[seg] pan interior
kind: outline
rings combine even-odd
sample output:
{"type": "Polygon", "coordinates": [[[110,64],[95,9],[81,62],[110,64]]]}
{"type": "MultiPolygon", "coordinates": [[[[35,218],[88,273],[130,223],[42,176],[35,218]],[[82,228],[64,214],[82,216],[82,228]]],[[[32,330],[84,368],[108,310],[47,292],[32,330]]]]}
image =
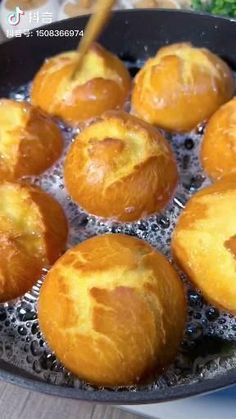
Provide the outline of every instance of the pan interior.
{"type": "MultiPolygon", "coordinates": [[[[41,176],[30,179],[34,184],[38,185],[51,194],[61,203],[69,220],[70,230],[68,245],[70,247],[92,236],[109,232],[133,235],[145,240],[171,258],[170,251],[170,241],[173,230],[179,215],[188,199],[199,189],[209,184],[209,180],[203,174],[198,157],[204,126],[199,126],[196,131],[185,135],[172,135],[165,133],[172,145],[176,154],[181,180],[173,200],[162,214],[152,216],[147,219],[131,223],[119,224],[115,222],[105,220],[87,214],[71,201],[64,187],[63,178],[63,163],[67,149],[76,132],[57,121],[64,134],[65,144],[64,154],[58,163],[41,176]]],[[[184,384],[192,384],[205,379],[209,379],[236,367],[236,318],[209,305],[205,302],[200,293],[193,289],[180,271],[181,278],[185,284],[188,301],[188,320],[185,337],[176,360],[166,373],[147,386],[112,389],[111,391],[137,392],[163,389],[184,384]]],[[[29,372],[34,377],[58,386],[74,387],[83,390],[95,392],[100,392],[105,389],[91,386],[75,377],[63,367],[47,346],[40,332],[37,319],[37,300],[43,278],[41,278],[32,290],[16,301],[0,305],[0,357],[9,364],[29,372]]],[[[29,100],[29,83],[11,92],[9,96],[18,100],[29,100]]],[[[142,63],[126,63],[132,74],[142,63]]]]}

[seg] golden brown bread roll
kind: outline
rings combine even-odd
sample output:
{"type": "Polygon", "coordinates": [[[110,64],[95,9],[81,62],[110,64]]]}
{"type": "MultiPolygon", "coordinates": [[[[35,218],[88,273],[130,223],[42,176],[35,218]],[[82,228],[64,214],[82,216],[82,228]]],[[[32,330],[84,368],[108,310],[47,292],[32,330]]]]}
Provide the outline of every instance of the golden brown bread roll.
{"type": "Polygon", "coordinates": [[[235,172],[236,174],[236,98],[234,98],[217,110],[209,121],[203,139],[201,150],[201,162],[206,173],[214,180],[221,178],[235,172]]]}
{"type": "Polygon", "coordinates": [[[1,256],[0,263],[0,302],[7,301],[21,296],[33,286],[40,277],[43,268],[53,263],[61,255],[66,243],[67,235],[67,222],[62,209],[58,203],[51,197],[43,191],[38,188],[27,185],[6,182],[0,183],[0,252],[1,256]]]}
{"type": "Polygon", "coordinates": [[[64,19],[69,17],[73,17],[85,15],[94,13],[96,10],[96,6],[95,1],[91,1],[84,5],[84,2],[79,0],[73,1],[67,0],[69,1],[62,4],[63,10],[63,12],[59,13],[59,20],[64,19]]]}
{"type": "Polygon", "coordinates": [[[140,8],[144,9],[149,8],[156,8],[175,9],[180,9],[180,7],[179,3],[175,0],[137,0],[139,1],[135,1],[134,6],[136,8],[140,8]]]}
{"type": "Polygon", "coordinates": [[[103,115],[101,119],[92,124],[79,134],[72,145],[67,156],[64,169],[65,183],[72,198],[87,211],[93,214],[122,221],[132,221],[162,209],[166,205],[174,191],[178,178],[177,168],[173,153],[167,141],[155,128],[133,116],[120,111],[113,111],[103,115]]]}
{"type": "Polygon", "coordinates": [[[0,153],[1,157],[0,162],[0,180],[16,180],[24,176],[36,175],[40,174],[51,166],[61,155],[63,148],[63,139],[60,130],[50,118],[42,112],[26,102],[17,102],[13,100],[5,99],[0,99],[0,153]]]}
{"type": "Polygon", "coordinates": [[[176,229],[173,234],[172,245],[174,255],[181,267],[188,275],[190,279],[203,293],[205,297],[209,302],[236,315],[236,230],[235,225],[236,203],[236,176],[234,175],[217,182],[213,185],[202,190],[192,197],[179,219],[176,229]]]}
{"type": "Polygon", "coordinates": [[[72,79],[77,61],[78,51],[71,51],[57,55],[47,60],[40,69],[33,80],[31,96],[33,104],[38,106],[45,111],[51,114],[61,118],[68,123],[76,126],[78,123],[87,119],[101,115],[104,111],[117,108],[122,108],[130,91],[131,85],[131,80],[128,71],[122,61],[99,45],[94,43],[85,57],[81,68],[72,79]]]}
{"type": "Polygon", "coordinates": [[[135,84],[132,96],[132,107],[135,114],[148,122],[170,131],[185,132],[192,130],[196,125],[209,118],[217,109],[221,105],[232,97],[235,89],[233,77],[232,73],[226,63],[217,56],[206,49],[193,47],[190,43],[181,43],[167,46],[160,49],[155,57],[149,59],[137,75],[135,80],[135,84]]]}
{"type": "Polygon", "coordinates": [[[82,379],[98,385],[113,386],[134,384],[147,378],[154,370],[159,372],[174,359],[184,331],[186,305],[182,283],[172,267],[164,256],[139,239],[123,235],[110,234],[91,238],[71,249],[60,258],[49,272],[43,284],[39,297],[38,310],[40,327],[50,347],[65,366],[82,379]]]}

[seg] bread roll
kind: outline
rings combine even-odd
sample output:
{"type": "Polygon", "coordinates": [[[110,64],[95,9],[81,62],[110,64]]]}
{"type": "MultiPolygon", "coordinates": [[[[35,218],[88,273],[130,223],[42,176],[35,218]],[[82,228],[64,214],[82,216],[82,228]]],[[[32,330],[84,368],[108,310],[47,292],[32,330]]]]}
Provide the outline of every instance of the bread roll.
{"type": "Polygon", "coordinates": [[[60,130],[52,120],[42,112],[26,102],[17,102],[13,100],[5,99],[0,99],[0,153],[1,157],[0,162],[0,180],[16,180],[24,176],[36,175],[40,174],[51,166],[61,155],[63,148],[63,139],[60,130]]]}
{"type": "Polygon", "coordinates": [[[201,150],[201,161],[205,171],[211,179],[216,180],[232,173],[236,173],[236,98],[234,98],[217,110],[209,121],[203,139],[201,150]]]}
{"type": "Polygon", "coordinates": [[[114,235],[111,234],[92,238],[76,246],[59,259],[46,277],[40,293],[38,309],[40,327],[50,347],[63,364],[67,368],[80,378],[94,384],[108,386],[130,385],[144,380],[153,372],[160,372],[174,359],[184,331],[186,306],[182,283],[172,267],[164,256],[139,239],[123,235],[114,235]]]}
{"type": "Polygon", "coordinates": [[[145,9],[150,8],[156,8],[175,9],[180,9],[180,5],[179,5],[178,1],[174,0],[137,0],[136,2],[135,0],[134,7],[137,8],[145,9]]]}
{"type": "Polygon", "coordinates": [[[89,212],[96,215],[121,221],[133,221],[162,209],[170,199],[175,189],[178,178],[177,168],[174,156],[169,144],[161,134],[150,125],[128,114],[119,111],[107,112],[101,119],[83,130],[75,140],[70,149],[65,162],[64,173],[66,186],[73,200],[89,212]]]}
{"type": "Polygon", "coordinates": [[[40,69],[33,80],[31,96],[33,104],[38,106],[45,111],[62,119],[69,124],[76,126],[82,121],[101,115],[104,111],[117,108],[122,108],[130,91],[131,85],[131,80],[128,71],[122,61],[99,45],[94,44],[85,57],[81,69],[74,75],[75,68],[78,56],[78,51],[69,51],[55,56],[47,60],[40,69]]]}
{"type": "Polygon", "coordinates": [[[157,53],[155,57],[149,59],[137,75],[135,80],[135,84],[132,96],[132,107],[135,114],[148,122],[170,131],[185,132],[190,131],[203,121],[208,119],[220,106],[231,98],[234,92],[235,87],[232,73],[226,63],[221,60],[218,56],[203,48],[196,48],[187,43],[180,43],[167,46],[160,49],[157,53]]]}
{"type": "Polygon", "coordinates": [[[67,234],[67,222],[62,209],[58,203],[50,196],[38,188],[32,186],[6,182],[0,183],[0,252],[1,256],[0,263],[0,302],[4,302],[21,296],[33,286],[40,277],[43,268],[53,263],[62,253],[66,244],[67,234]]]}
{"type": "Polygon", "coordinates": [[[236,315],[236,234],[235,225],[236,203],[236,176],[234,175],[217,182],[212,186],[206,188],[194,195],[188,203],[180,218],[173,236],[172,245],[174,255],[181,267],[188,275],[190,279],[202,292],[207,300],[216,306],[232,313],[236,315]]]}

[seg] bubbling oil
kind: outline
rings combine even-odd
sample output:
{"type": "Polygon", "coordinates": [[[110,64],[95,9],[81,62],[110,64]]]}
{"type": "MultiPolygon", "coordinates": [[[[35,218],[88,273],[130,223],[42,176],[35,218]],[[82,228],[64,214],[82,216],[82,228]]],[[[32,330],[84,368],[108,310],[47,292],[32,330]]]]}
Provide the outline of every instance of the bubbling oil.
{"type": "MultiPolygon", "coordinates": [[[[176,156],[180,174],[180,183],[172,200],[163,213],[153,215],[147,218],[131,223],[119,223],[94,216],[88,214],[71,201],[64,186],[63,175],[63,164],[68,148],[78,131],[71,128],[57,121],[64,135],[65,146],[63,155],[57,163],[42,175],[28,180],[34,184],[39,186],[58,200],[64,209],[69,223],[69,230],[68,249],[91,236],[108,233],[121,233],[135,236],[146,241],[162,252],[171,260],[170,247],[171,236],[177,220],[187,201],[197,190],[208,185],[210,181],[203,174],[199,161],[199,148],[204,130],[204,125],[200,126],[196,131],[182,135],[175,135],[165,134],[172,145],[176,156]]],[[[141,387],[118,388],[112,391],[132,391],[160,389],[171,386],[187,383],[191,384],[199,380],[210,378],[236,366],[236,318],[213,307],[208,305],[198,290],[192,288],[183,273],[179,272],[186,288],[188,307],[188,320],[183,342],[175,363],[171,365],[167,372],[155,380],[152,384],[141,387]]],[[[104,389],[91,386],[75,377],[60,364],[45,342],[39,328],[37,317],[37,301],[42,283],[47,270],[33,288],[21,298],[13,302],[0,305],[0,357],[5,361],[29,372],[52,384],[73,387],[91,391],[100,391],[104,389]]],[[[18,100],[29,100],[29,93],[30,83],[10,93],[9,97],[18,100]]],[[[135,72],[140,63],[128,63],[131,73],[135,72]]],[[[127,102],[126,109],[130,108],[127,102]]]]}

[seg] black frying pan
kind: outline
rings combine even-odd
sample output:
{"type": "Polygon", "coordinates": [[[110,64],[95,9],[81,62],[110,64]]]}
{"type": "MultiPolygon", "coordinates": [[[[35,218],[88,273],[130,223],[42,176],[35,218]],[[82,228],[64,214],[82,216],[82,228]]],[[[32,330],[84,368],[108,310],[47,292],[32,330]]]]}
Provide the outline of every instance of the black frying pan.
{"type": "MultiPolygon", "coordinates": [[[[225,59],[236,70],[236,21],[224,18],[186,12],[142,10],[143,11],[128,11],[118,12],[114,14],[111,21],[100,39],[103,45],[127,61],[135,64],[138,58],[142,60],[155,53],[157,49],[165,44],[183,41],[188,41],[197,46],[207,47],[225,59]]],[[[236,369],[232,367],[223,373],[217,372],[213,378],[203,379],[198,375],[195,383],[194,376],[191,383],[176,385],[165,385],[157,389],[137,389],[133,391],[122,390],[114,391],[104,389],[91,391],[65,386],[50,384],[18,366],[13,365],[10,361],[0,360],[0,378],[9,382],[23,386],[33,390],[47,393],[53,395],[91,401],[122,404],[151,403],[176,399],[194,395],[224,387],[236,383],[236,369]]],[[[79,40],[72,37],[39,37],[35,31],[29,38],[20,38],[12,40],[0,46],[0,96],[8,96],[11,90],[31,80],[37,70],[45,58],[66,50],[75,48],[79,40]]],[[[48,29],[84,29],[87,20],[86,16],[64,21],[46,27],[48,29]]],[[[219,349],[220,341],[216,340],[214,349],[216,356],[219,349]]],[[[14,336],[9,335],[9,340],[14,340],[14,336]]]]}

